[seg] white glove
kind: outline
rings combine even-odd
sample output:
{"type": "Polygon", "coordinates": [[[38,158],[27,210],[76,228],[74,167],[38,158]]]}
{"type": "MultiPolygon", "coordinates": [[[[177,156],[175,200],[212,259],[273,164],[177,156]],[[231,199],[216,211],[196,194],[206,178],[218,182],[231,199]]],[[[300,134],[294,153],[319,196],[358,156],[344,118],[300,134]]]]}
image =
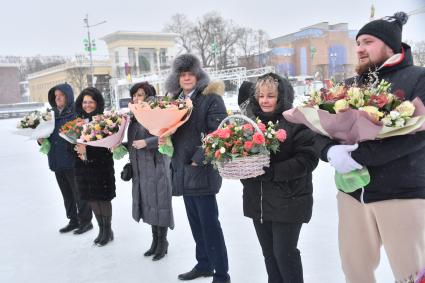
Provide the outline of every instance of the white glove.
{"type": "Polygon", "coordinates": [[[339,173],[344,174],[352,171],[357,169],[361,169],[363,166],[356,162],[351,156],[351,152],[358,148],[358,143],[353,145],[337,145],[331,146],[328,150],[327,154],[327,158],[329,162],[335,169],[339,173]]]}

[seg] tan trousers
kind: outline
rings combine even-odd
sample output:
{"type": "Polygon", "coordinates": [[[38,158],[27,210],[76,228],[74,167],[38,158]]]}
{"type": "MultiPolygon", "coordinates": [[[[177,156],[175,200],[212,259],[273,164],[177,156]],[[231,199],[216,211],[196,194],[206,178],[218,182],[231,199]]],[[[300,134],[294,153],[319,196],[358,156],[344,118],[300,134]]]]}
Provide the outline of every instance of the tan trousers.
{"type": "Polygon", "coordinates": [[[396,282],[414,282],[409,279],[425,267],[425,199],[392,200],[382,201],[366,204],[362,204],[352,197],[339,191],[337,196],[339,217],[339,246],[342,268],[348,283],[376,283],[374,272],[379,265],[380,257],[380,249],[383,244],[396,282]]]}

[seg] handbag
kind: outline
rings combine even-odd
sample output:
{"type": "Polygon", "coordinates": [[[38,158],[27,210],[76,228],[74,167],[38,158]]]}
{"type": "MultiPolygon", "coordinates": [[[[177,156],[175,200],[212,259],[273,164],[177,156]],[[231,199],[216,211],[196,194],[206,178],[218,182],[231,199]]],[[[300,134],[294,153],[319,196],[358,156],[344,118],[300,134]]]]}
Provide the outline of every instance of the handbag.
{"type": "Polygon", "coordinates": [[[125,164],[122,170],[121,175],[121,179],[124,181],[130,181],[132,178],[132,166],[130,162],[127,162],[129,163],[125,164]]]}

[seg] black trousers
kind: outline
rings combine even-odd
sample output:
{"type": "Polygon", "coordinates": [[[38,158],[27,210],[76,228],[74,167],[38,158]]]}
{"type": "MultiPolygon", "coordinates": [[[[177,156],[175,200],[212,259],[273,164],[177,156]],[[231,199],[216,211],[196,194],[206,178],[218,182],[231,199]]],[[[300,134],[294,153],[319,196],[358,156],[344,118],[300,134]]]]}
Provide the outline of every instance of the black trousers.
{"type": "Polygon", "coordinates": [[[204,196],[183,196],[186,210],[193,237],[196,243],[196,257],[198,264],[194,267],[199,271],[215,271],[214,278],[221,281],[225,281],[229,278],[228,269],[229,271],[228,263],[227,250],[225,244],[224,238],[220,223],[218,219],[218,209],[215,195],[208,195],[204,196]]]}
{"type": "Polygon", "coordinates": [[[75,175],[73,169],[68,169],[55,172],[56,179],[62,194],[67,218],[73,223],[77,223],[83,225],[91,222],[92,216],[92,212],[89,203],[80,199],[77,187],[75,181],[75,175]]]}
{"type": "Polygon", "coordinates": [[[302,224],[300,223],[286,223],[267,221],[260,222],[259,220],[253,220],[255,228],[262,250],[268,275],[268,283],[303,283],[303,273],[300,252],[297,247],[300,232],[302,224]]]}

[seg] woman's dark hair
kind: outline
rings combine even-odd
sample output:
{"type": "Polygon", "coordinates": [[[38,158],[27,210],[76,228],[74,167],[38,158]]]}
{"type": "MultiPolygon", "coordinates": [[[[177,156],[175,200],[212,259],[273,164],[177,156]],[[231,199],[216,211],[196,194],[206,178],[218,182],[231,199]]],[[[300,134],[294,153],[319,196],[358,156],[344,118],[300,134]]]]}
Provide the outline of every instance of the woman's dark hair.
{"type": "Polygon", "coordinates": [[[137,83],[131,87],[130,91],[130,95],[132,99],[134,95],[140,88],[145,92],[146,96],[146,98],[152,96],[156,96],[156,91],[154,87],[150,84],[147,82],[139,82],[141,83],[137,83]]]}
{"type": "Polygon", "coordinates": [[[75,108],[77,115],[81,116],[85,116],[85,112],[82,107],[83,100],[85,96],[89,96],[95,101],[97,105],[95,111],[89,115],[91,116],[103,113],[104,111],[104,99],[100,91],[97,89],[93,87],[88,87],[84,89],[83,89],[79,96],[78,96],[76,101],[75,104],[75,108]]]}

